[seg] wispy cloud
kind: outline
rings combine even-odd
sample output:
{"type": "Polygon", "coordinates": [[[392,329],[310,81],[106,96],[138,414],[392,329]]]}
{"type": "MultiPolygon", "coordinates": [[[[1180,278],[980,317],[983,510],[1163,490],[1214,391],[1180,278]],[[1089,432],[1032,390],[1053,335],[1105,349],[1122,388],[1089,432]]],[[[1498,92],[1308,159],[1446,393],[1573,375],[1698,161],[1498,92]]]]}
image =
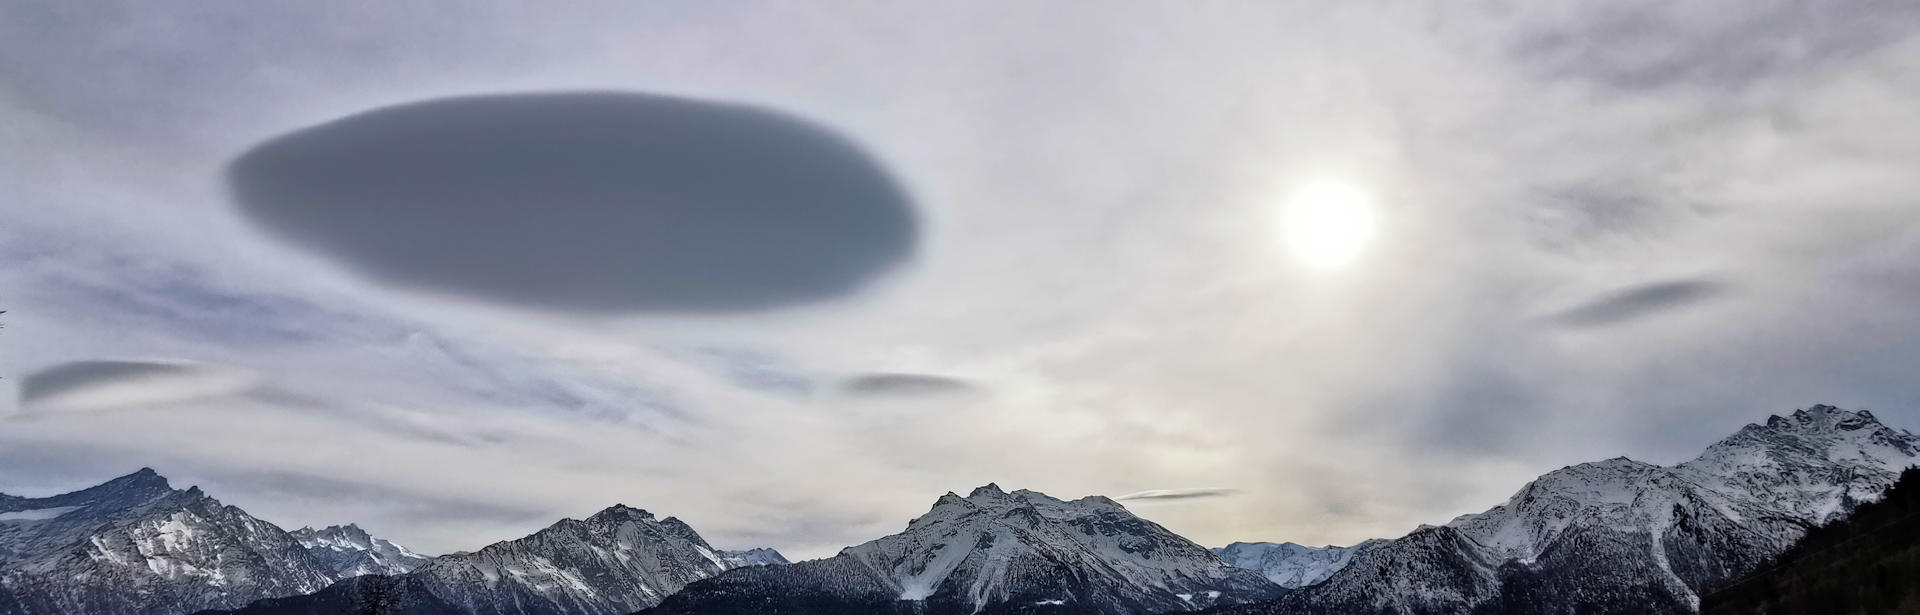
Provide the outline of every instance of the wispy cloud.
{"type": "Polygon", "coordinates": [[[121,361],[98,360],[69,362],[35,371],[23,378],[20,387],[20,405],[30,413],[26,416],[49,409],[95,410],[144,406],[159,406],[222,396],[242,391],[254,385],[255,378],[243,370],[186,362],[121,361]]]}
{"type": "Polygon", "coordinates": [[[1114,499],[1121,501],[1171,501],[1216,498],[1231,496],[1237,494],[1239,490],[1220,488],[1184,488],[1180,489],[1154,490],[1141,491],[1120,496],[1114,499]]]}
{"type": "Polygon", "coordinates": [[[955,395],[976,392],[980,390],[976,384],[963,379],[930,374],[900,373],[868,373],[850,377],[840,383],[840,390],[846,394],[859,397],[913,397],[955,395]]]}
{"type": "Polygon", "coordinates": [[[1726,295],[1730,290],[1730,286],[1720,281],[1700,279],[1643,284],[1613,292],[1588,302],[1551,315],[1549,320],[1561,326],[1572,328],[1589,328],[1620,324],[1630,321],[1699,304],[1726,295]]]}

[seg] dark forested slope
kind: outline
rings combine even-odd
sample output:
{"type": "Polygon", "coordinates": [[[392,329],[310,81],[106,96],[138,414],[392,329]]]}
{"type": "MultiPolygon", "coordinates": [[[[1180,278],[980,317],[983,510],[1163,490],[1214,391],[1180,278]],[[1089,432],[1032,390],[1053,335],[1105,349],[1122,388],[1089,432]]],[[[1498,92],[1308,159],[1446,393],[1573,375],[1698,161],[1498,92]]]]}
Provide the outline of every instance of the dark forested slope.
{"type": "Polygon", "coordinates": [[[1854,615],[1887,614],[1920,614],[1920,469],[1907,469],[1882,500],[1860,506],[1849,517],[1814,530],[1771,564],[1755,573],[1704,596],[1701,609],[1706,615],[1791,614],[1854,615]]]}

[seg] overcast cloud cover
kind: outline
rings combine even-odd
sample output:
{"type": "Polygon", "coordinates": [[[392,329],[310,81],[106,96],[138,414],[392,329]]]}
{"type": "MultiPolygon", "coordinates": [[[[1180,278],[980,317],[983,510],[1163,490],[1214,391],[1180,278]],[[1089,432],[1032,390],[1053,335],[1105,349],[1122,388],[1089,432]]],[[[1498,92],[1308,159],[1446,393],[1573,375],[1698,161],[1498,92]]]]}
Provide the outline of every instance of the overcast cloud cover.
{"type": "MultiPolygon", "coordinates": [[[[34,495],[69,490],[148,465],[286,527],[351,522],[425,552],[467,550],[620,502],[683,518],[722,548],[769,546],[806,558],[897,530],[941,494],[992,482],[1067,497],[1156,493],[1128,503],[1150,518],[1207,545],[1252,539],[1345,545],[1486,508],[1547,469],[1617,455],[1670,464],[1751,421],[1818,402],[1870,409],[1896,428],[1920,425],[1920,108],[1920,15],[1906,2],[1582,3],[901,3],[483,3],[11,2],[0,12],[0,309],[9,310],[0,338],[0,491],[34,495]],[[741,304],[597,294],[584,304],[525,300],[524,288],[423,282],[258,223],[230,196],[229,164],[279,136],[376,109],[453,97],[619,91],[753,107],[820,129],[875,165],[866,187],[893,185],[871,236],[813,284],[741,304]],[[1365,187],[1381,204],[1377,242],[1348,270],[1321,274],[1295,267],[1277,241],[1277,207],[1292,185],[1327,177],[1365,187]],[[89,380],[112,389],[75,401],[89,380]]],[[[560,236],[535,230],[509,239],[531,250],[560,236]]]]}

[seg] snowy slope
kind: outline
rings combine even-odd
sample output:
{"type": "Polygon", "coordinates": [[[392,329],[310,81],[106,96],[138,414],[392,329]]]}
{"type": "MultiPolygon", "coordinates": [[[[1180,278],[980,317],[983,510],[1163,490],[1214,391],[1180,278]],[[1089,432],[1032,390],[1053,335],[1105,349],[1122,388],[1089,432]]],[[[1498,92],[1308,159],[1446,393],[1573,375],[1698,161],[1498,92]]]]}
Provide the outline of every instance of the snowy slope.
{"type": "Polygon", "coordinates": [[[474,553],[438,557],[415,571],[442,599],[481,615],[527,612],[584,615],[633,612],[653,605],[688,583],[715,575],[728,568],[727,562],[686,524],[674,518],[658,519],[646,511],[617,505],[583,520],[564,520],[525,538],[490,545],[474,553]]]}
{"type": "Polygon", "coordinates": [[[1351,546],[1310,547],[1293,543],[1237,542],[1212,550],[1228,565],[1256,572],[1276,584],[1290,589],[1302,587],[1320,582],[1347,565],[1358,552],[1386,541],[1375,539],[1351,546]]]}
{"type": "Polygon", "coordinates": [[[1096,496],[1068,502],[1030,491],[1005,492],[990,484],[963,498],[949,492],[900,533],[846,549],[833,558],[775,568],[747,568],[696,584],[650,613],[869,613],[910,612],[927,614],[1023,611],[1070,613],[1148,613],[1191,610],[1272,597],[1282,590],[1252,572],[1229,567],[1211,552],[1131,513],[1113,500],[1096,496]]]}
{"type": "Polygon", "coordinates": [[[394,575],[405,573],[429,559],[392,542],[371,536],[354,524],[331,526],[317,530],[306,526],[289,534],[337,579],[373,574],[394,575]]]}
{"type": "Polygon", "coordinates": [[[0,614],[61,613],[171,615],[209,608],[237,606],[261,598],[301,594],[325,587],[334,577],[284,531],[235,507],[226,506],[196,489],[176,490],[149,468],[91,488],[46,498],[0,497],[0,595],[0,614]]]}
{"type": "Polygon", "coordinates": [[[1712,446],[1696,459],[1671,467],[1618,458],[1566,467],[1539,477],[1501,505],[1367,549],[1321,583],[1247,612],[1323,612],[1327,611],[1535,613],[1544,612],[1637,612],[1696,609],[1703,585],[1736,576],[1790,545],[1812,527],[1882,493],[1905,467],[1920,462],[1920,437],[1882,425],[1869,413],[1816,406],[1747,427],[1712,446]]]}
{"type": "Polygon", "coordinates": [[[718,552],[724,564],[728,569],[750,566],[775,565],[784,565],[790,563],[784,556],[774,549],[766,548],[756,548],[742,551],[722,551],[718,552]]]}

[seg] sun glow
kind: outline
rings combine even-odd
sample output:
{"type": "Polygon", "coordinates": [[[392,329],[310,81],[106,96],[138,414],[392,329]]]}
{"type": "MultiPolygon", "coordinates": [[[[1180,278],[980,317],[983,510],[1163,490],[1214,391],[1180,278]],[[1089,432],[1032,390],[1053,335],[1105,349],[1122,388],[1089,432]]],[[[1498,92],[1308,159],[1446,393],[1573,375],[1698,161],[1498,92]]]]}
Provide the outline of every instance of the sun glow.
{"type": "Polygon", "coordinates": [[[1365,192],[1349,184],[1337,182],[1316,182],[1299,186],[1287,200],[1279,229],[1286,248],[1297,263],[1306,268],[1319,271],[1329,271],[1344,268],[1358,259],[1372,239],[1377,222],[1372,200],[1365,192]]]}

